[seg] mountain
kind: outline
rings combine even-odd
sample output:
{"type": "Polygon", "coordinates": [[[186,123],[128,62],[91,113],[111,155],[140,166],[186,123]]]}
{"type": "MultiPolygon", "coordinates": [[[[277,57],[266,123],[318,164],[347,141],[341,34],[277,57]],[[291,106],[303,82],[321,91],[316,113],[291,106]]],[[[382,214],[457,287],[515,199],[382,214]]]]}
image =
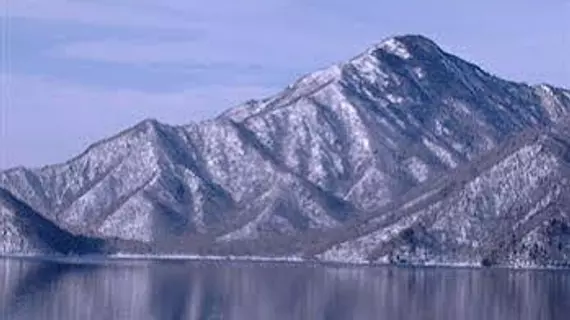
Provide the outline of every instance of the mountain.
{"type": "MultiPolygon", "coordinates": [[[[436,261],[460,262],[473,258],[479,263],[513,263],[505,258],[506,249],[497,251],[490,239],[481,250],[478,237],[496,236],[506,222],[522,221],[520,214],[508,213],[506,218],[498,202],[511,203],[523,212],[540,193],[565,189],[563,184],[551,183],[529,191],[529,198],[508,198],[520,190],[502,186],[502,179],[532,179],[525,159],[519,172],[512,172],[510,157],[524,158],[527,153],[546,155],[551,153],[504,147],[513,141],[526,141],[530,131],[548,136],[545,141],[566,141],[564,133],[554,137],[552,128],[564,128],[570,106],[570,91],[547,85],[532,86],[503,80],[447,52],[422,35],[405,35],[387,39],[348,61],[304,76],[273,97],[247,102],[205,122],[183,126],[171,126],[149,119],[115,136],[95,144],[69,162],[35,169],[17,168],[0,172],[0,187],[32,211],[68,234],[113,242],[114,251],[126,252],[227,254],[248,255],[301,255],[312,258],[350,262],[360,261],[425,263],[436,261]],[[444,242],[457,235],[459,224],[471,225],[475,219],[482,219],[478,231],[459,229],[463,240],[453,244],[444,242]],[[501,218],[485,220],[481,212],[501,218]],[[476,247],[480,255],[470,255],[476,247]]],[[[547,229],[535,230],[537,241],[548,242],[554,231],[547,229]]],[[[553,181],[565,175],[556,168],[551,172],[553,181]]],[[[517,239],[532,232],[524,228],[516,232],[517,239]]],[[[556,152],[554,163],[563,163],[564,157],[556,152]]],[[[549,253],[536,263],[548,263],[549,253]]]]}

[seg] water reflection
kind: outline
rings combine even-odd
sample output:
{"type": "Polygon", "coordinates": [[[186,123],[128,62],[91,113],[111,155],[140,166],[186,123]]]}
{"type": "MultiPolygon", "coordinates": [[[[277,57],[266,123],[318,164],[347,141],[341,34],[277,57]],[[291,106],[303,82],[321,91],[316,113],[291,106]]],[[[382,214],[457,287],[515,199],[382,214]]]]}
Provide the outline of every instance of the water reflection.
{"type": "Polygon", "coordinates": [[[0,260],[0,318],[5,319],[162,319],[308,319],[312,320],[369,319],[517,319],[567,319],[570,309],[570,272],[489,270],[366,268],[332,268],[277,264],[170,262],[141,262],[94,264],[70,264],[24,260],[0,260]]]}

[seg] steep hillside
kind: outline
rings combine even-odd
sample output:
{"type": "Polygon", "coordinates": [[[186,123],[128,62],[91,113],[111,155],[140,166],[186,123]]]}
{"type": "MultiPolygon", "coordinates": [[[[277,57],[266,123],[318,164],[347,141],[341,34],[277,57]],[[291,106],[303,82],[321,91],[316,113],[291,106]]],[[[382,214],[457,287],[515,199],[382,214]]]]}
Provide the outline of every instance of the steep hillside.
{"type": "Polygon", "coordinates": [[[409,199],[396,209],[352,228],[341,231],[327,241],[307,251],[322,260],[364,263],[463,264],[475,265],[548,266],[570,266],[570,220],[568,214],[570,207],[568,196],[570,189],[570,130],[565,126],[557,129],[525,132],[510,139],[497,150],[435,182],[436,187],[416,198],[409,199]]]}

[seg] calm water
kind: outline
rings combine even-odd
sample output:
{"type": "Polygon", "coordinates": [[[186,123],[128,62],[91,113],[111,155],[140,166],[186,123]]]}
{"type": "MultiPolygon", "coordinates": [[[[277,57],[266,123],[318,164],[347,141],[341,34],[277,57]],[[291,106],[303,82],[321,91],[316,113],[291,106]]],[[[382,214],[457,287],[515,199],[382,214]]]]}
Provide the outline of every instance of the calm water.
{"type": "Polygon", "coordinates": [[[78,264],[23,260],[0,260],[0,319],[82,319],[242,319],[246,320],[317,319],[339,320],[343,319],[498,319],[505,320],[570,319],[570,272],[448,269],[441,268],[346,268],[259,263],[153,262],[125,262],[78,264]]]}

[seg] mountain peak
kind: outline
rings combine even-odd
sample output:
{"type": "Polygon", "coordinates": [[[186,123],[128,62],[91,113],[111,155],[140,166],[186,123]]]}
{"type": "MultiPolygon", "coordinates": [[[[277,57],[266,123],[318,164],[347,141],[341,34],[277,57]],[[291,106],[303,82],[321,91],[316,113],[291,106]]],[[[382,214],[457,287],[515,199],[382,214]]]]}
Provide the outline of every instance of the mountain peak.
{"type": "Polygon", "coordinates": [[[433,46],[438,47],[438,46],[434,40],[423,35],[419,34],[405,34],[403,35],[399,35],[395,36],[385,39],[385,41],[387,41],[391,39],[404,43],[408,45],[414,44],[418,45],[418,44],[422,45],[433,46]]]}
{"type": "MultiPolygon", "coordinates": [[[[385,54],[396,56],[403,60],[416,60],[415,62],[437,58],[444,52],[434,41],[422,35],[412,34],[407,34],[387,38],[369,48],[361,54],[346,62],[339,63],[306,75],[298,80],[292,87],[300,87],[308,85],[315,87],[322,86],[332,82],[340,80],[343,76],[347,66],[356,66],[360,64],[364,61],[366,65],[364,69],[378,69],[383,64],[391,65],[391,63],[385,54]]],[[[371,70],[361,70],[357,66],[357,72],[362,73],[366,73],[371,70]]]]}
{"type": "Polygon", "coordinates": [[[437,44],[432,40],[422,35],[409,34],[407,35],[396,36],[388,38],[373,46],[367,52],[368,54],[378,52],[378,50],[394,55],[406,60],[412,58],[418,50],[426,52],[440,52],[441,50],[437,44]]]}
{"type": "Polygon", "coordinates": [[[373,46],[355,58],[349,61],[332,65],[332,66],[318,70],[303,77],[296,82],[294,86],[304,85],[314,83],[324,84],[341,78],[343,69],[347,65],[365,56],[376,55],[380,51],[397,56],[405,60],[412,58],[418,55],[422,52],[421,56],[424,57],[426,53],[438,53],[443,52],[439,46],[432,40],[422,35],[412,34],[394,36],[383,40],[379,43],[373,46]]]}

